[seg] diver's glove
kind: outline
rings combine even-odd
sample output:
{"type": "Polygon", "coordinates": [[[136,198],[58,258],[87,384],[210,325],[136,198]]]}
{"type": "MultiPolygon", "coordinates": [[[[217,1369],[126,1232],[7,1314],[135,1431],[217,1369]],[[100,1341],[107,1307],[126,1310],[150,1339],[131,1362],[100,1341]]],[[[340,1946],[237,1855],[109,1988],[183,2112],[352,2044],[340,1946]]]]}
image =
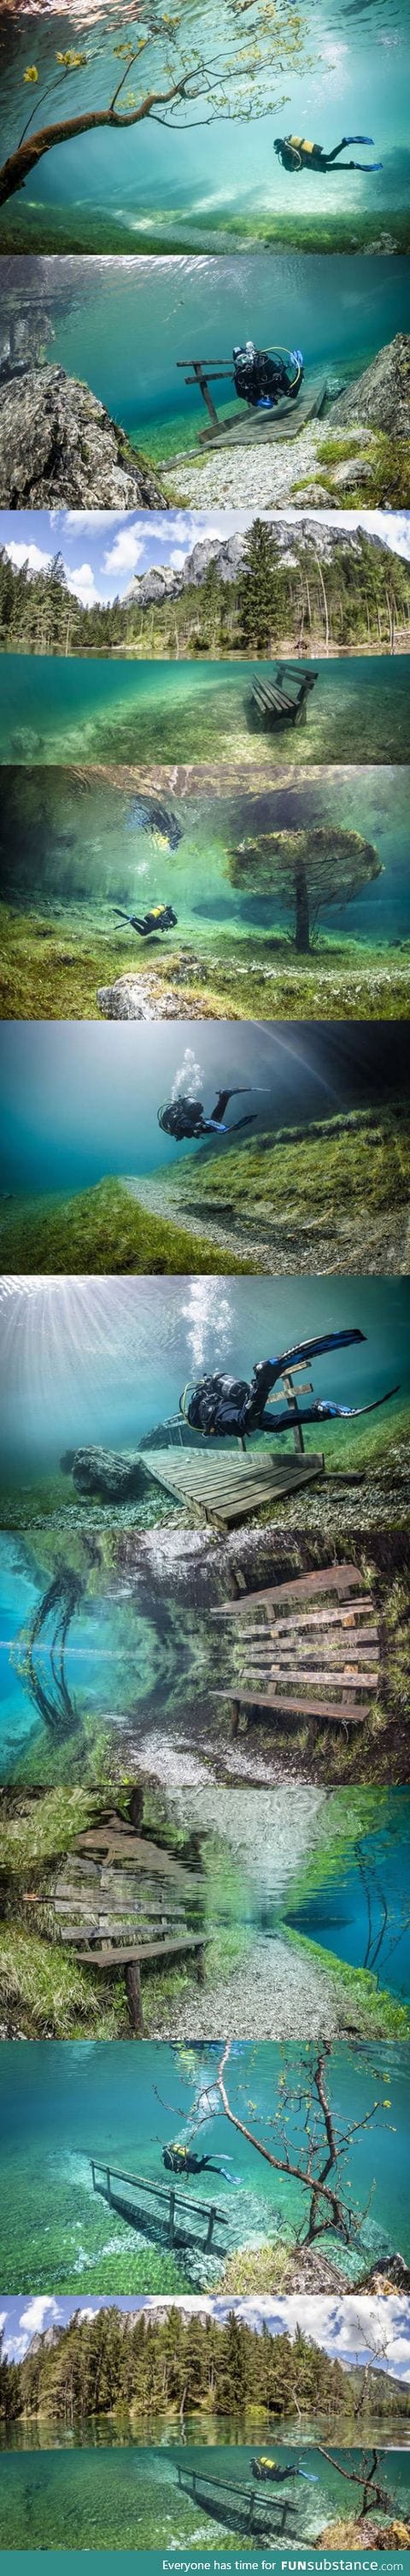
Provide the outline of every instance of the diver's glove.
{"type": "Polygon", "coordinates": [[[303,353],[300,349],[296,348],[289,352],[291,361],[296,366],[303,367],[304,362],[303,353]]]}

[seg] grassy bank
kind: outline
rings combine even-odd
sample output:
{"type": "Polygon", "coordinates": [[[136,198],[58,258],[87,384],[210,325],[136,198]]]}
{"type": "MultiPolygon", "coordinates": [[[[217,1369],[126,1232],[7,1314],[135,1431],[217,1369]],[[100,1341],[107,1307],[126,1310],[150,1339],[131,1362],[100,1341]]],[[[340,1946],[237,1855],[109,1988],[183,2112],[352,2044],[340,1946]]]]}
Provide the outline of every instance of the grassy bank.
{"type": "Polygon", "coordinates": [[[327,1266],[345,1239],[349,1268],[367,1269],[379,1219],[396,1221],[401,1211],[405,1228],[410,1186],[410,1115],[406,1102],[383,1109],[347,1113],[305,1128],[281,1130],[273,1137],[266,1135],[245,1141],[240,1149],[227,1144],[223,1156],[207,1151],[191,1157],[163,1180],[164,1205],[172,1193],[173,1215],[192,1211],[203,1222],[221,1213],[234,1242],[236,1226],[257,1240],[259,1224],[261,1241],[271,1244],[273,1270],[282,1232],[290,1246],[300,1230],[301,1244],[308,1234],[313,1268],[327,1266]]]}
{"type": "Polygon", "coordinates": [[[248,935],[216,928],[202,940],[197,922],[192,938],[189,924],[183,929],[180,948],[171,947],[161,954],[149,945],[144,954],[127,936],[102,930],[92,936],[88,925],[83,934],[68,921],[53,927],[52,918],[39,911],[15,912],[6,904],[0,906],[0,1005],[2,1018],[34,1019],[100,1019],[97,990],[112,984],[126,973],[149,978],[151,1007],[160,1014],[166,989],[176,989],[175,1016],[204,1018],[407,1019],[409,1015],[410,942],[402,942],[396,954],[385,941],[371,942],[323,932],[308,957],[299,957],[274,920],[268,932],[256,928],[248,935]]]}
{"type": "MultiPolygon", "coordinates": [[[[20,1202],[2,1214],[0,1234],[1,1255],[5,1269],[22,1273],[34,1271],[44,1274],[87,1272],[94,1274],[185,1274],[199,1270],[227,1273],[226,1253],[211,1246],[205,1233],[202,1242],[185,1227],[150,1214],[128,1195],[120,1181],[108,1179],[91,1189],[47,1205],[40,1201],[20,1202]]],[[[233,1256],[228,1268],[241,1273],[256,1266],[251,1262],[233,1256]]]]}

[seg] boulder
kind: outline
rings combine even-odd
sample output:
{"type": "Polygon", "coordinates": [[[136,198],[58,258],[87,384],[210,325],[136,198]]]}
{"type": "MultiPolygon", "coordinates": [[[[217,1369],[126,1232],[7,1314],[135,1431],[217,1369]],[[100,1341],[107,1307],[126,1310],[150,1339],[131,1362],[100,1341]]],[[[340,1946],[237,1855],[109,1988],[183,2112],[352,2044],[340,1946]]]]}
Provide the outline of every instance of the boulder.
{"type": "Polygon", "coordinates": [[[122,433],[103,405],[87,386],[67,376],[60,365],[33,366],[0,384],[0,505],[15,509],[58,503],[83,507],[91,503],[102,509],[164,508],[168,506],[145,460],[131,459],[122,433]]]}
{"type": "Polygon", "coordinates": [[[198,1004],[194,1001],[191,1007],[182,1004],[180,990],[176,987],[158,987],[155,976],[136,974],[131,971],[116,980],[112,985],[97,990],[97,1002],[102,1015],[110,1019],[153,1021],[159,1019],[198,1018],[198,1004]]]}
{"type": "Polygon", "coordinates": [[[98,1497],[111,1503],[139,1498],[146,1482],[146,1478],[142,1461],[138,1453],[115,1453],[98,1446],[91,1446],[65,1452],[59,1461],[62,1473],[71,1474],[77,1492],[81,1495],[98,1497]]]}
{"type": "Polygon", "coordinates": [[[410,336],[399,332],[393,341],[381,350],[360,378],[335,401],[332,412],[332,427],[357,421],[371,430],[384,431],[390,438],[410,438],[410,336]]]}
{"type": "Polygon", "coordinates": [[[370,459],[365,459],[359,454],[352,459],[342,461],[332,469],[332,479],[334,487],[346,491],[372,482],[374,469],[370,459]]]}

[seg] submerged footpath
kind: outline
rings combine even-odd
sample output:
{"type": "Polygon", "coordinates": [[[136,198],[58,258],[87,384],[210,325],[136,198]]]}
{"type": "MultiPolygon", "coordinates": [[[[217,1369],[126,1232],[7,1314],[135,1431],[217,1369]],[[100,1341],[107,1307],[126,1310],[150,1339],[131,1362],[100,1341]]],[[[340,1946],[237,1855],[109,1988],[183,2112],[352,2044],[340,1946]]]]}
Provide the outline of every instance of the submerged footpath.
{"type": "MultiPolygon", "coordinates": [[[[327,1791],[293,1782],[290,1801],[287,1783],[274,1791],[274,1846],[272,1850],[272,1792],[258,1790],[255,1816],[255,1791],[211,1782],[204,1766],[200,1766],[201,1779],[173,1795],[173,1806],[181,1824],[223,1837],[229,1861],[239,1866],[244,1878],[243,1920],[246,1927],[247,1897],[251,1908],[266,1908],[269,1898],[273,1915],[284,1904],[295,1873],[321,1842],[327,1791]]],[[[212,1963],[210,1982],[205,1968],[207,2037],[217,2039],[228,2026],[232,2039],[252,2039],[258,2029],[265,2039],[279,2041],[309,2032],[311,2039],[336,2036],[343,2026],[343,2018],[330,1975],[289,1945],[281,1930],[261,1931],[249,1924],[239,1958],[218,1976],[212,1963]]],[[[172,1998],[172,2034],[175,2040],[192,2038],[192,1997],[188,1987],[172,1998]]],[[[156,2039],[168,2035],[169,2007],[158,2013],[149,2035],[156,2039]]]]}
{"type": "Polygon", "coordinates": [[[364,1276],[408,1273],[409,1263],[410,1120],[407,1105],[399,1102],[380,1109],[347,1112],[297,1128],[282,1129],[243,1142],[239,1149],[227,1139],[222,1152],[204,1148],[170,1169],[147,1176],[123,1176],[121,1187],[151,1215],[189,1228],[191,1235],[231,1262],[233,1257],[268,1275],[353,1273],[364,1276]]]}

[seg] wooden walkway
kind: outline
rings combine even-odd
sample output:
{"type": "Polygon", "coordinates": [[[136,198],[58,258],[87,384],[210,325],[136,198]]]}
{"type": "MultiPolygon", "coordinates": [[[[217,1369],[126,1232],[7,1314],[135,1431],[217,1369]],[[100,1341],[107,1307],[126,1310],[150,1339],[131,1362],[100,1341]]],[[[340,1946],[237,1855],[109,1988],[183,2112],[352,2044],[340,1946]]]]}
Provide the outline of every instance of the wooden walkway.
{"type": "Polygon", "coordinates": [[[294,2500],[280,2495],[274,2496],[253,2486],[245,2489],[232,2478],[219,2478],[211,2472],[194,2470],[178,2464],[178,2483],[182,2491],[190,2495],[200,2508],[229,2527],[269,2538],[277,2532],[284,2532],[288,2526],[290,2516],[294,2510],[294,2500]]]}
{"type": "Polygon", "coordinates": [[[135,2227],[152,2237],[176,2248],[184,2249],[192,2246],[222,2254],[226,2251],[225,2242],[214,2242],[218,2229],[225,2240],[228,2227],[227,2213],[215,2203],[185,2192],[172,2183],[154,2182],[143,2176],[130,2173],[127,2169],[115,2168],[104,2160],[90,2157],[94,2193],[103,2198],[135,2227]],[[133,2202],[124,2201],[115,2188],[118,2183],[127,2185],[136,2196],[133,2202]],[[197,2223],[200,2218],[204,2224],[199,2234],[197,2223]],[[160,2206],[151,2208],[153,2202],[160,2206]],[[178,2216],[182,2210],[183,2220],[178,2216]]]}
{"type": "MultiPolygon", "coordinates": [[[[360,1572],[350,1563],[342,1566],[318,1570],[290,1582],[230,1601],[210,1615],[238,1620],[238,1666],[231,1692],[233,1732],[238,1732],[241,1708],[267,1711],[280,1722],[291,1717],[351,1728],[363,1725],[371,1716],[372,1701],[380,1688],[380,1645],[377,1621],[372,1610],[371,1595],[363,1593],[360,1572]]],[[[218,1691],[215,1696],[226,1697],[227,1692],[218,1691]]]]}
{"type": "Polygon", "coordinates": [[[226,1442],[215,1439],[207,1443],[203,1450],[185,1447],[153,1450],[144,1454],[144,1464],[148,1473],[188,1509],[190,1517],[223,1528],[239,1522],[268,1503],[272,1503],[325,1475],[323,1453],[311,1453],[307,1456],[251,1450],[243,1454],[238,1445],[233,1451],[226,1442]]]}
{"type": "Polygon", "coordinates": [[[271,412],[241,404],[238,396],[238,413],[220,417],[210,387],[223,382],[230,386],[234,398],[235,388],[232,361],[192,360],[176,362],[178,369],[192,368],[192,375],[185,375],[186,385],[196,385],[208,413],[207,425],[198,430],[198,445],[206,448],[223,444],[228,446],[266,444],[293,443],[311,420],[321,416],[326,398],[326,378],[317,370],[304,380],[302,389],[295,403],[285,394],[271,412]]]}

